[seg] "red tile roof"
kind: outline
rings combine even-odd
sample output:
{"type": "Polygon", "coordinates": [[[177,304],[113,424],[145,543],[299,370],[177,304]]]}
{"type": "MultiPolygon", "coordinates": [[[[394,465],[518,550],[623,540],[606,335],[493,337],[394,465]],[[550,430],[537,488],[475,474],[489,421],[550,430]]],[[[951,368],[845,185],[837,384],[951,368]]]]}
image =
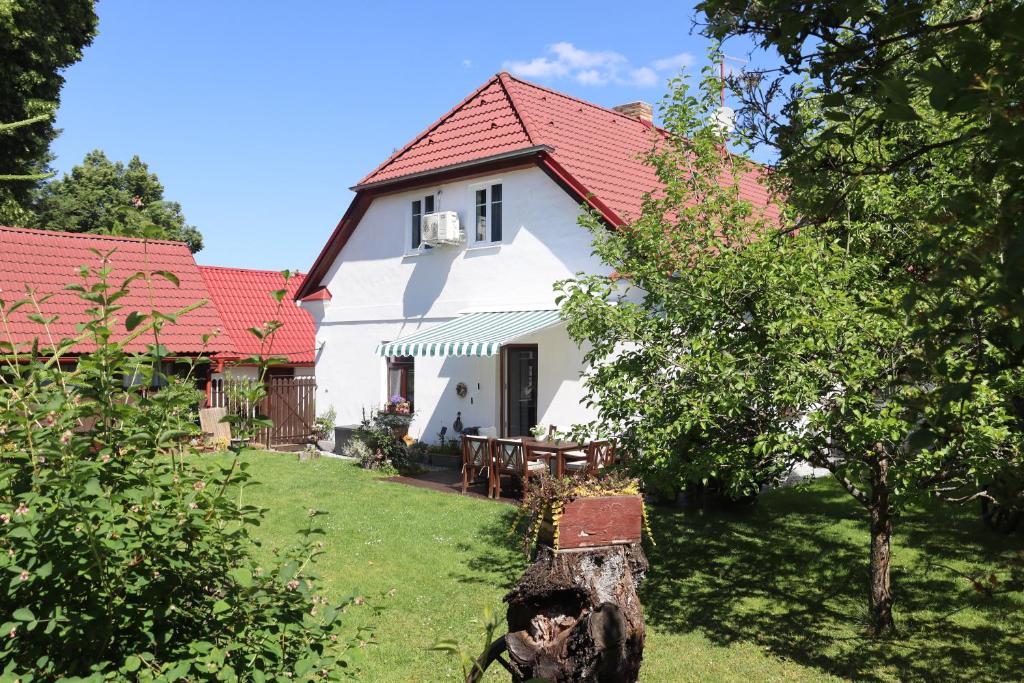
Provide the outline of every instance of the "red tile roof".
{"type": "Polygon", "coordinates": [[[314,364],[315,335],[314,324],[310,315],[292,300],[304,281],[303,274],[294,275],[288,280],[287,293],[280,306],[270,293],[286,288],[283,274],[278,271],[252,270],[199,265],[200,272],[221,317],[236,354],[243,357],[261,354],[261,341],[247,330],[271,320],[279,320],[284,325],[275,333],[271,347],[262,350],[269,355],[287,357],[291,364],[314,364]]]}
{"type": "MultiPolygon", "coordinates": [[[[645,121],[516,78],[507,73],[499,73],[363,179],[356,188],[532,147],[546,146],[552,149],[548,154],[586,194],[591,194],[607,208],[606,217],[614,224],[624,223],[639,216],[643,194],[659,186],[654,169],[641,160],[663,132],[645,121]]],[[[741,180],[741,195],[757,206],[767,206],[768,192],[757,180],[756,170],[741,180]]]]}
{"type": "MultiPolygon", "coordinates": [[[[131,284],[129,294],[116,303],[123,308],[116,313],[115,340],[127,336],[123,321],[133,310],[147,313],[154,308],[167,314],[209,298],[204,281],[187,246],[178,242],[0,227],[0,297],[7,305],[26,296],[26,287],[34,288],[38,296],[53,295],[40,306],[44,316],[57,315],[50,332],[56,340],[78,336],[76,325],[89,319],[86,309],[93,305],[84,301],[74,292],[64,290],[65,284],[80,283],[79,267],[86,265],[99,268],[101,259],[92,250],[105,254],[112,251],[110,282],[117,285],[137,271],[168,271],[178,278],[179,286],[161,277],[153,277],[150,285],[141,280],[131,284]]],[[[188,354],[231,350],[230,341],[223,335],[215,336],[204,346],[202,336],[223,329],[222,319],[211,302],[163,326],[159,341],[173,353],[188,354]]],[[[15,343],[22,344],[46,336],[40,325],[27,317],[33,313],[31,306],[23,306],[10,316],[9,326],[15,343]]],[[[154,340],[151,333],[129,342],[128,351],[141,351],[154,340]]],[[[83,343],[72,351],[86,351],[90,348],[83,343]]]]}
{"type": "MultiPolygon", "coordinates": [[[[644,193],[658,189],[655,171],[641,160],[664,132],[650,123],[516,78],[507,73],[498,73],[355,185],[356,197],[311,268],[306,286],[297,293],[300,298],[314,292],[358,223],[376,192],[417,181],[420,175],[438,176],[477,171],[477,164],[537,164],[558,181],[580,201],[590,204],[613,226],[623,225],[639,216],[644,193]]],[[[768,218],[777,218],[780,208],[769,200],[768,190],[757,181],[764,168],[756,166],[740,180],[740,196],[763,208],[768,218]]]]}

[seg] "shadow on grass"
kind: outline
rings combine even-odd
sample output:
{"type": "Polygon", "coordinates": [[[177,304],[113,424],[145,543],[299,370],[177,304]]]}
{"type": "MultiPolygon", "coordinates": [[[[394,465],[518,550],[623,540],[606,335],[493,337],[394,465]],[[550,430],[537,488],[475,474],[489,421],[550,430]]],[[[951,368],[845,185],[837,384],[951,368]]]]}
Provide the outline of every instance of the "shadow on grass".
{"type": "Polygon", "coordinates": [[[458,543],[455,548],[465,556],[465,565],[472,573],[453,574],[452,578],[461,583],[473,583],[499,587],[504,590],[510,590],[526,569],[528,562],[522,547],[522,538],[525,522],[521,520],[517,507],[509,507],[496,518],[480,528],[477,543],[458,543]]]}
{"type": "Polygon", "coordinates": [[[829,482],[819,482],[808,489],[773,491],[749,511],[708,515],[656,508],[650,519],[658,546],[649,550],[652,571],[640,590],[650,626],[664,632],[700,631],[721,645],[739,641],[753,642],[782,657],[838,675],[863,680],[1017,680],[1024,658],[1019,594],[980,595],[963,576],[997,564],[1002,554],[1020,541],[988,534],[967,512],[940,508],[919,511],[897,520],[893,571],[898,637],[883,642],[865,638],[868,541],[865,514],[847,495],[829,482]],[[941,558],[941,566],[927,558],[941,558]]]}
{"type": "MultiPolygon", "coordinates": [[[[836,675],[861,680],[1019,680],[1024,659],[1024,600],[1018,592],[986,595],[974,591],[965,577],[985,573],[1022,547],[1021,537],[1001,537],[985,530],[971,510],[931,507],[905,515],[896,522],[893,577],[899,635],[892,640],[874,641],[865,637],[868,541],[866,514],[831,481],[768,493],[752,508],[734,512],[699,513],[670,508],[648,507],[657,547],[646,546],[652,569],[640,589],[648,627],[663,633],[699,632],[721,646],[736,642],[753,643],[780,657],[836,675]]],[[[452,577],[458,581],[511,587],[526,567],[518,536],[508,534],[516,515],[511,508],[496,521],[481,529],[475,543],[461,545],[469,572],[452,577]]]]}

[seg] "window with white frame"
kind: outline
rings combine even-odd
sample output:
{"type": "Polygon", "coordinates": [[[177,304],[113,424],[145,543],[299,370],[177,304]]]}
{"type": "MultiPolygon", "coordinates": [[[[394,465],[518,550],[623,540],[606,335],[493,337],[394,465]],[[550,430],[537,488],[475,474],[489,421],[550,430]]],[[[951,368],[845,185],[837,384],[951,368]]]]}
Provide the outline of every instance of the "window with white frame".
{"type": "Polygon", "coordinates": [[[420,248],[422,243],[422,218],[424,214],[433,213],[435,210],[435,196],[432,194],[424,197],[422,200],[418,199],[411,202],[411,236],[410,245],[411,249],[416,250],[420,248]]]}
{"type": "Polygon", "coordinates": [[[495,183],[484,186],[476,187],[474,191],[474,216],[473,233],[475,242],[500,242],[502,238],[502,184],[495,183]]]}

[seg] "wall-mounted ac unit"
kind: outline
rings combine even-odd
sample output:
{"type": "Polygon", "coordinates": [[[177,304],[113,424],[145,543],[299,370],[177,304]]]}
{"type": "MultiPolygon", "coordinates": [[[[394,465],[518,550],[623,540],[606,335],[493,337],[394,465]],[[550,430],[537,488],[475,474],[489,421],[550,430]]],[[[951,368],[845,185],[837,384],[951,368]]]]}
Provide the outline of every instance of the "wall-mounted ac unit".
{"type": "Polygon", "coordinates": [[[464,241],[465,235],[459,224],[458,213],[451,211],[423,214],[422,221],[422,240],[424,244],[434,246],[446,244],[459,244],[464,241]]]}

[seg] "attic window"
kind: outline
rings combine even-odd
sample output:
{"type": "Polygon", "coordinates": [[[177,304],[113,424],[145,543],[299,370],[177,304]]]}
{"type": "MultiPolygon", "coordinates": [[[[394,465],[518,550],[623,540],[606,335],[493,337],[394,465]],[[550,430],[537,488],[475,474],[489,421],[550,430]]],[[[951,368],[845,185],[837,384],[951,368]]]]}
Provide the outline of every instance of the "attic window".
{"type": "Polygon", "coordinates": [[[502,238],[503,206],[503,199],[502,184],[494,183],[489,185],[474,187],[474,242],[500,242],[502,238]]]}
{"type": "Polygon", "coordinates": [[[422,215],[429,213],[433,213],[435,209],[434,200],[434,195],[428,195],[421,200],[418,199],[411,202],[411,249],[416,250],[420,248],[422,240],[422,215]]]}

